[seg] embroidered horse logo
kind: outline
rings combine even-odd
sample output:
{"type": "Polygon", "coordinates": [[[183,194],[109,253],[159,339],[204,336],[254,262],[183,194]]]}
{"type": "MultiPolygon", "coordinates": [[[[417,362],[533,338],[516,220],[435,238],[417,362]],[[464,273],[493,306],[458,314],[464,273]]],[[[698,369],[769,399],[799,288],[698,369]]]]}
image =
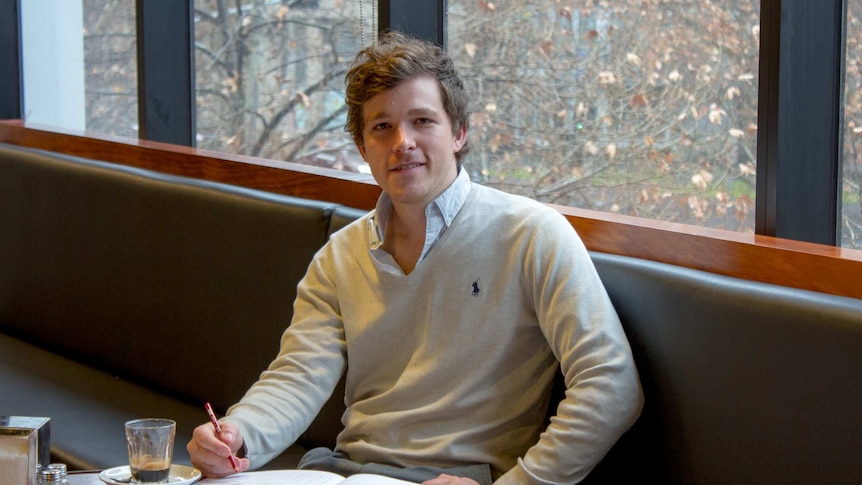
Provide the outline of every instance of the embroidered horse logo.
{"type": "Polygon", "coordinates": [[[478,285],[479,278],[472,283],[472,297],[477,298],[480,292],[480,289],[478,285]]]}

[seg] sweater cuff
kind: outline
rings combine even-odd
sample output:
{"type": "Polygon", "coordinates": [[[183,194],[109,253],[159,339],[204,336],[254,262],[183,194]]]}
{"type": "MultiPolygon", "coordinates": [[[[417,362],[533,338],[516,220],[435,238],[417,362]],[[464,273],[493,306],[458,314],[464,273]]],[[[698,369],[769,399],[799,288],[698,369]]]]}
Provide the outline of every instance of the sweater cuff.
{"type": "Polygon", "coordinates": [[[565,485],[560,483],[540,479],[528,471],[525,467],[522,459],[518,458],[517,464],[511,469],[502,475],[498,480],[494,482],[494,485],[565,485]]]}

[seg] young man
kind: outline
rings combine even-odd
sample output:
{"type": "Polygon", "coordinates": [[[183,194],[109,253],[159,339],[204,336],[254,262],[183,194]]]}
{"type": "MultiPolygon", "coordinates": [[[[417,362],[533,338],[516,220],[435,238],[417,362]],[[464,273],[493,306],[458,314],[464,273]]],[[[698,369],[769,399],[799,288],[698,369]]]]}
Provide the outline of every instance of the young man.
{"type": "Polygon", "coordinates": [[[459,162],[467,151],[468,110],[464,86],[449,57],[438,47],[393,33],[359,54],[347,77],[348,129],[383,191],[376,210],[337,233],[315,257],[298,288],[294,319],[284,335],[279,355],[242,400],[228,411],[219,437],[208,424],[198,427],[188,447],[193,463],[210,477],[232,473],[228,453],[240,453],[240,469],[261,466],[291,444],[307,427],[346,371],[346,410],[335,450],[311,450],[299,466],[348,473],[367,470],[435,485],[448,483],[517,484],[573,483],[583,479],[638,416],[643,400],[629,345],[612,306],[582,242],[562,215],[542,204],[471,183],[459,162]],[[561,369],[568,390],[550,425],[542,430],[551,383],[561,369]]]}

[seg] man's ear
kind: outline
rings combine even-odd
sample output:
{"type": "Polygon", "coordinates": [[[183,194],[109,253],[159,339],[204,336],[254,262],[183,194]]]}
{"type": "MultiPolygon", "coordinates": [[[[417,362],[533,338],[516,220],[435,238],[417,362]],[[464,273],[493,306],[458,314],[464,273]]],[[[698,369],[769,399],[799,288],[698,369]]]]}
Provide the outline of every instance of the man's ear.
{"type": "Polygon", "coordinates": [[[455,132],[453,146],[454,150],[453,152],[455,153],[459,152],[466,142],[467,128],[465,124],[462,124],[460,128],[455,132]]]}
{"type": "Polygon", "coordinates": [[[361,155],[364,161],[366,158],[366,153],[364,145],[356,144],[357,148],[361,155]]]}

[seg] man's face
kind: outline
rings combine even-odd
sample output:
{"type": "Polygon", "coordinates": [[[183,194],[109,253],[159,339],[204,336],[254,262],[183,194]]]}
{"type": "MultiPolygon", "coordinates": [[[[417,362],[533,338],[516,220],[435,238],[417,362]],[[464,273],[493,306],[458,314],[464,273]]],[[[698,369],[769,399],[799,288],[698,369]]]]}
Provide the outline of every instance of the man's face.
{"type": "Polygon", "coordinates": [[[422,76],[408,80],[389,90],[375,96],[362,105],[363,127],[363,144],[358,146],[360,152],[370,166],[373,176],[382,189],[390,196],[396,208],[410,206],[422,209],[448,187],[457,176],[456,153],[463,147],[467,129],[463,127],[453,134],[452,124],[443,106],[437,82],[433,77],[422,76]]]}

